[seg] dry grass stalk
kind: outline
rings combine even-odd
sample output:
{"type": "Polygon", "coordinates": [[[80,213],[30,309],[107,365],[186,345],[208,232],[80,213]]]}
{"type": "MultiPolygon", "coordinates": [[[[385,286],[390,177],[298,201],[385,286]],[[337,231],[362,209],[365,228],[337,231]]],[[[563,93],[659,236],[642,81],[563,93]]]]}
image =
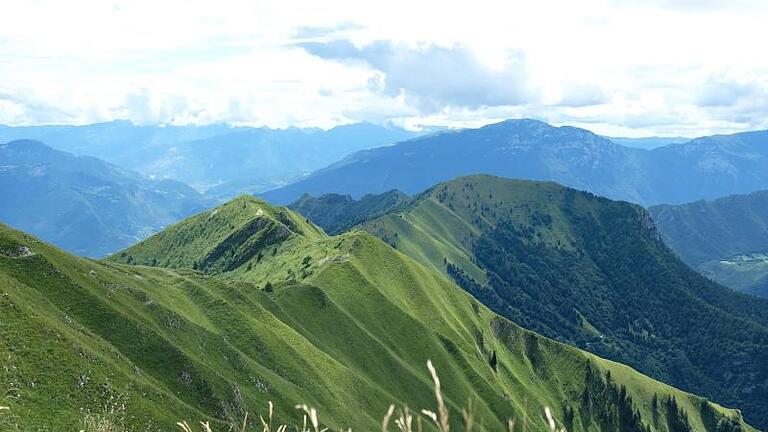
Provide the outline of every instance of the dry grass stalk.
{"type": "Polygon", "coordinates": [[[427,362],[427,367],[431,375],[434,382],[436,400],[438,405],[438,412],[436,413],[426,410],[422,410],[422,413],[431,419],[437,426],[439,432],[449,432],[448,411],[443,398],[440,380],[432,363],[429,359],[427,362]]]}
{"type": "MultiPolygon", "coordinates": [[[[269,400],[268,421],[263,418],[260,414],[259,417],[263,427],[262,432],[273,432],[273,421],[274,407],[273,403],[269,400]]],[[[285,432],[288,427],[289,426],[284,424],[278,426],[275,432],[285,432]]],[[[245,421],[243,427],[243,432],[245,432],[245,421]]],[[[306,415],[305,417],[305,427],[306,425],[306,415]]]]}
{"type": "Polygon", "coordinates": [[[402,409],[401,408],[399,416],[395,421],[396,425],[401,432],[413,432],[412,423],[413,425],[413,417],[408,407],[406,407],[402,409]]]}
{"type": "Polygon", "coordinates": [[[394,412],[395,406],[394,404],[391,404],[388,409],[386,413],[382,422],[382,432],[387,432],[389,427],[390,420],[394,412]]]}
{"type": "MultiPolygon", "coordinates": [[[[248,416],[248,412],[246,412],[244,418],[241,431],[244,432],[245,432],[247,425],[248,416]]],[[[271,406],[271,401],[270,404],[271,406]]]]}
{"type": "Polygon", "coordinates": [[[318,415],[316,409],[303,404],[301,405],[297,405],[296,408],[305,412],[304,421],[304,425],[301,432],[323,432],[327,431],[327,427],[321,430],[319,424],[318,415]],[[311,430],[307,428],[307,418],[308,418],[313,429],[311,430]]]}
{"type": "Polygon", "coordinates": [[[176,424],[181,427],[184,431],[185,432],[193,432],[192,428],[190,427],[186,421],[182,422],[177,422],[176,424]]]}
{"type": "Polygon", "coordinates": [[[462,409],[462,415],[464,420],[465,428],[465,432],[472,432],[474,425],[474,420],[475,412],[474,399],[470,397],[467,403],[467,407],[462,409]]]}
{"type": "MultiPolygon", "coordinates": [[[[558,432],[558,428],[555,420],[550,408],[549,407],[545,407],[544,412],[547,423],[551,432],[558,432]]],[[[566,432],[566,428],[561,428],[559,432],[566,432]]]]}

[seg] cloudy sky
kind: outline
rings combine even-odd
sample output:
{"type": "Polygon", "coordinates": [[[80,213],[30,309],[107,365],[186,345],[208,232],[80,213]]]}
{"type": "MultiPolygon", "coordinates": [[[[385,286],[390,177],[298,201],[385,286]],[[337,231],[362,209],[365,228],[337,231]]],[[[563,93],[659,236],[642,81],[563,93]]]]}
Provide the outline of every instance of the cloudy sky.
{"type": "Polygon", "coordinates": [[[714,0],[449,1],[236,0],[198,1],[25,0],[4,2],[0,16],[0,124],[79,124],[125,118],[137,123],[205,124],[219,122],[277,127],[296,126],[326,127],[363,120],[417,127],[421,125],[476,126],[505,118],[533,117],[556,124],[581,125],[600,133],[631,136],[660,135],[688,136],[768,128],[768,60],[763,47],[768,37],[768,1],[714,0]]]}

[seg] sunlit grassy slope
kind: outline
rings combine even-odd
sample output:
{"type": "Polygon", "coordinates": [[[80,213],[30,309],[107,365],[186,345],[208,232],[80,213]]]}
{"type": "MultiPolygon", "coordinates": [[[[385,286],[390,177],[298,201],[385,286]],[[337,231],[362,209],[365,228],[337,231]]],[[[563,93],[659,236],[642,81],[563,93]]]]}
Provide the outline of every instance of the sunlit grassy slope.
{"type": "MultiPolygon", "coordinates": [[[[78,430],[84,411],[96,411],[119,395],[126,401],[128,423],[142,429],[150,423],[159,430],[173,430],[176,420],[210,419],[222,427],[247,411],[265,413],[267,401],[274,401],[280,420],[300,423],[293,405],[306,402],[320,409],[321,419],[328,427],[352,426],[355,430],[377,430],[389,404],[396,401],[417,409],[434,409],[434,397],[424,363],[431,358],[439,371],[449,406],[456,414],[471,396],[476,401],[478,419],[488,430],[501,430],[509,417],[533,431],[544,430],[543,407],[550,406],[571,431],[615,430],[620,410],[628,404],[650,430],[667,431],[672,414],[664,403],[671,395],[685,413],[692,431],[753,430],[742,423],[739,415],[650,379],[632,370],[527,331],[494,314],[443,276],[361,231],[330,238],[297,215],[250,198],[241,198],[181,223],[103,262],[74,257],[20,232],[0,225],[0,404],[11,409],[0,413],[0,430],[78,430]],[[595,375],[601,384],[609,370],[618,399],[595,385],[595,375]],[[131,266],[117,261],[204,269],[131,266]]],[[[458,427],[460,415],[451,417],[458,427]]]]}
{"type": "Polygon", "coordinates": [[[480,175],[461,178],[435,186],[414,199],[410,206],[362,224],[363,228],[432,269],[447,275],[498,313],[530,329],[631,365],[663,381],[743,409],[746,419],[768,426],[768,302],[735,293],[698,275],[684,264],[663,244],[650,217],[641,207],[600,197],[547,182],[530,182],[480,175]]]}

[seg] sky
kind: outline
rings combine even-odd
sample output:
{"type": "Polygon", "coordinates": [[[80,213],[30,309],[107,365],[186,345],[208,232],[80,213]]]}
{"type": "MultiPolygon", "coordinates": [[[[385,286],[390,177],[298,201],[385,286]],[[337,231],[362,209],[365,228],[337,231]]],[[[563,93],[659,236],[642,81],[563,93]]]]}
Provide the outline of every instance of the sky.
{"type": "Polygon", "coordinates": [[[573,125],[614,136],[694,136],[768,128],[768,58],[762,49],[768,38],[768,0],[659,0],[501,1],[401,0],[376,1],[150,0],[110,1],[0,0],[0,113],[0,125],[83,124],[127,118],[137,124],[229,124],[277,127],[327,127],[361,121],[417,128],[427,126],[474,127],[504,119],[530,117],[561,125],[573,125]]]}

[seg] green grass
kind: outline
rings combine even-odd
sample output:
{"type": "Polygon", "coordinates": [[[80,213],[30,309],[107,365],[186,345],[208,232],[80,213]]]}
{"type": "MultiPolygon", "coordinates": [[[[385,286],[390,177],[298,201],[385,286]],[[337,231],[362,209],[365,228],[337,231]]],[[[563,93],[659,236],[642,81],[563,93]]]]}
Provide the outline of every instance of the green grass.
{"type": "Polygon", "coordinates": [[[164,230],[123,251],[108,257],[108,261],[175,268],[192,268],[214,272],[222,272],[234,270],[245,262],[270,248],[278,247],[286,240],[296,235],[301,235],[308,238],[324,237],[323,231],[287,209],[271,207],[263,201],[253,197],[243,195],[225,204],[187,219],[164,230]]]}
{"type": "Polygon", "coordinates": [[[494,311],[532,330],[630,365],[657,378],[743,409],[746,417],[762,425],[768,424],[765,402],[768,390],[763,378],[768,372],[766,360],[740,361],[747,351],[759,359],[768,359],[768,302],[734,293],[695,274],[662,243],[647,213],[638,206],[606,199],[548,182],[519,181],[481,175],[459,178],[436,186],[415,198],[408,207],[366,222],[359,226],[429,268],[450,277],[494,311]]]}
{"type": "MultiPolygon", "coordinates": [[[[701,425],[699,406],[707,402],[652,380],[632,370],[540,336],[500,318],[440,274],[360,230],[330,238],[289,210],[269,208],[257,200],[239,199],[219,208],[240,218],[210,225],[211,211],[187,220],[104,262],[77,258],[19,232],[0,225],[0,310],[0,354],[5,366],[0,372],[0,404],[11,409],[0,413],[0,428],[11,430],[80,430],[85,418],[95,418],[118,397],[124,404],[120,418],[127,430],[174,430],[178,421],[208,420],[216,431],[241,422],[247,413],[267,413],[269,400],[275,403],[275,417],[280,423],[301,424],[301,416],[293,406],[306,403],[322,412],[322,425],[335,429],[377,430],[390,404],[436,410],[432,380],[424,365],[431,359],[441,376],[447,407],[456,414],[472,398],[484,430],[503,430],[511,417],[535,431],[547,430],[543,407],[552,407],[557,418],[565,418],[566,407],[577,407],[572,431],[598,431],[593,415],[578,410],[589,364],[614,374],[616,384],[624,384],[637,407],[648,405],[650,394],[674,395],[688,414],[693,430],[715,430],[701,425]],[[249,224],[249,216],[291,228],[284,238],[247,257],[223,254],[202,272],[189,268],[228,241],[231,248],[259,244],[236,234],[249,224]],[[136,262],[168,263],[167,269],[114,262],[129,256],[136,262]],[[7,253],[28,245],[33,255],[20,257],[7,253]],[[236,262],[238,266],[227,273],[221,270],[236,262]]],[[[451,426],[459,429],[461,416],[453,415],[451,426]]],[[[262,427],[253,420],[248,426],[254,430],[262,427]]],[[[736,411],[723,411],[724,415],[738,417],[736,411]]]]}

